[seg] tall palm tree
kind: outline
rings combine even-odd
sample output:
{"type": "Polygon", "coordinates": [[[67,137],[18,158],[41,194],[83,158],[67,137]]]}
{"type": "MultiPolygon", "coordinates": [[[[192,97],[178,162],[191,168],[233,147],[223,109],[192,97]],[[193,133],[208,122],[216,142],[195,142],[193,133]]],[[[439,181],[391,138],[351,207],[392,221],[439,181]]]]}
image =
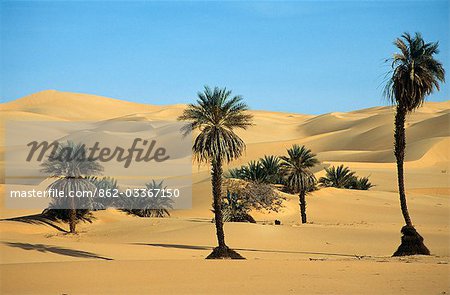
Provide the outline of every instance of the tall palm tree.
{"type": "Polygon", "coordinates": [[[243,102],[241,96],[232,96],[232,92],[224,88],[215,87],[214,90],[205,85],[204,91],[198,93],[197,103],[188,105],[181,116],[177,119],[184,121],[189,121],[191,129],[199,129],[200,133],[196,137],[192,148],[195,161],[211,163],[211,167],[213,203],[215,218],[216,232],[218,241],[218,245],[211,254],[206,258],[243,258],[238,254],[226,246],[223,227],[222,204],[222,165],[240,157],[245,149],[245,142],[233,131],[236,129],[246,129],[252,125],[252,115],[246,112],[248,109],[247,105],[243,102]]]}
{"type": "Polygon", "coordinates": [[[410,249],[399,249],[397,255],[423,254],[430,254],[427,248],[419,241],[423,239],[415,230],[408,211],[404,183],[404,161],[406,142],[405,129],[404,125],[405,123],[406,115],[412,112],[424,104],[425,97],[431,94],[435,90],[439,91],[441,82],[445,82],[445,71],[441,63],[434,58],[434,55],[438,53],[438,42],[426,43],[419,32],[412,36],[405,32],[401,37],[395,40],[394,44],[401,52],[395,53],[391,59],[391,76],[385,87],[385,95],[392,103],[396,105],[395,126],[395,131],[394,135],[395,141],[394,152],[396,159],[401,210],[407,227],[403,230],[402,245],[406,245],[403,241],[405,237],[405,233],[413,233],[412,236],[416,236],[416,245],[422,244],[420,247],[414,247],[412,242],[410,249]]]}
{"type": "Polygon", "coordinates": [[[307,223],[306,210],[306,194],[314,185],[316,181],[315,177],[311,170],[315,165],[320,164],[315,154],[305,147],[306,146],[293,145],[293,147],[287,150],[288,156],[281,156],[281,171],[284,178],[285,184],[290,191],[297,193],[299,193],[299,203],[302,223],[307,223]]]}
{"type": "Polygon", "coordinates": [[[75,199],[75,197],[68,197],[72,194],[82,191],[95,191],[95,186],[90,179],[91,176],[99,174],[104,168],[96,161],[85,156],[87,152],[84,144],[76,144],[70,140],[66,143],[60,143],[55,153],[49,157],[41,164],[42,168],[41,171],[46,174],[51,178],[57,178],[54,182],[49,185],[48,189],[51,190],[63,191],[65,198],[59,198],[53,199],[50,205],[50,209],[45,212],[51,214],[64,221],[68,220],[70,233],[76,233],[76,225],[78,220],[83,218],[83,216],[89,213],[89,208],[94,206],[94,198],[89,198],[75,199]],[[85,202],[93,202],[90,204],[85,202]]]}

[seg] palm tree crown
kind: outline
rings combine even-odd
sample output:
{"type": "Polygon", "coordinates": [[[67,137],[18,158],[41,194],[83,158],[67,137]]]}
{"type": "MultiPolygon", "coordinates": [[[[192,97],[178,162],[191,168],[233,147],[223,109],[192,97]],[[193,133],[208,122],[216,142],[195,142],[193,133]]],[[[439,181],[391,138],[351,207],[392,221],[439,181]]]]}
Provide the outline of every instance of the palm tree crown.
{"type": "Polygon", "coordinates": [[[198,97],[197,104],[189,104],[187,108],[178,119],[191,122],[190,127],[193,129],[200,128],[200,133],[196,138],[193,146],[194,158],[200,162],[219,161],[225,160],[227,163],[241,156],[245,148],[245,144],[239,136],[234,133],[233,129],[238,128],[245,129],[252,125],[252,115],[245,112],[249,109],[246,104],[242,102],[242,96],[231,96],[231,92],[225,88],[221,89],[217,87],[213,89],[205,86],[204,91],[198,93],[198,97]]]}
{"type": "Polygon", "coordinates": [[[441,63],[432,56],[439,53],[438,46],[438,42],[425,43],[420,33],[416,33],[414,37],[407,33],[404,33],[401,38],[397,38],[394,42],[395,46],[399,48],[401,52],[394,54],[391,60],[392,62],[392,77],[388,80],[385,90],[385,96],[390,99],[393,103],[402,107],[406,112],[410,112],[416,109],[422,105],[426,96],[430,94],[436,89],[440,90],[439,82],[445,82],[445,71],[441,63]]]}
{"type": "Polygon", "coordinates": [[[73,178],[87,177],[97,175],[104,169],[97,161],[86,156],[87,151],[85,145],[80,143],[75,143],[71,141],[66,141],[68,142],[59,144],[54,154],[53,154],[45,161],[41,165],[42,167],[41,171],[50,177],[73,178]]]}

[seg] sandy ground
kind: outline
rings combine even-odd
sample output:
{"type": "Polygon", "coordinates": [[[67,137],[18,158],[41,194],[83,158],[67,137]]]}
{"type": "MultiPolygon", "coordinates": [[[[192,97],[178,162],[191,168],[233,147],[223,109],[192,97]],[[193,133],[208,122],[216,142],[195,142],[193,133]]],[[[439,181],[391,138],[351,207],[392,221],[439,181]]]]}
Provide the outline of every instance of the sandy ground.
{"type": "MultiPolygon", "coordinates": [[[[173,211],[171,219],[136,218],[114,210],[95,212],[95,222],[79,225],[80,234],[73,236],[64,234],[67,224],[50,225],[15,221],[0,221],[0,290],[2,294],[39,294],[182,293],[325,294],[450,294],[449,267],[450,243],[449,223],[450,209],[449,157],[450,137],[450,101],[439,103],[429,103],[408,118],[407,135],[406,180],[410,212],[414,223],[432,252],[432,257],[390,258],[399,243],[402,220],[396,190],[395,164],[392,149],[393,112],[391,107],[379,107],[347,113],[331,113],[318,116],[254,111],[255,126],[240,134],[248,145],[246,155],[229,166],[234,167],[268,154],[281,155],[292,143],[304,144],[315,151],[322,163],[315,176],[324,175],[323,167],[344,163],[363,176],[368,176],[376,186],[369,191],[358,191],[329,188],[319,190],[308,196],[308,224],[299,225],[298,197],[289,195],[282,212],[276,213],[255,213],[258,224],[225,224],[227,243],[248,259],[244,261],[204,261],[215,244],[214,227],[211,221],[211,197],[208,167],[194,165],[193,209],[173,211]],[[281,226],[272,225],[275,218],[283,221],[281,226]]],[[[172,120],[182,112],[184,105],[159,106],[143,105],[88,95],[46,91],[9,103],[0,105],[2,134],[5,120],[101,120],[119,118],[172,120]]],[[[34,211],[8,209],[1,205],[0,218],[9,218],[39,213],[34,211]]]]}

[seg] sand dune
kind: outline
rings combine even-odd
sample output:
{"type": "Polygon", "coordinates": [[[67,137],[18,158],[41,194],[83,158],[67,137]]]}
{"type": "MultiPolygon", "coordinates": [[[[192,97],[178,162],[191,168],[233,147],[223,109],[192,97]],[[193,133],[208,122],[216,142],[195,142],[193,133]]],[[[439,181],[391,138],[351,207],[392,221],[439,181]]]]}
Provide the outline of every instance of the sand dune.
{"type": "MultiPolygon", "coordinates": [[[[449,273],[450,235],[449,230],[450,190],[450,101],[436,103],[428,103],[407,118],[406,181],[410,210],[413,220],[434,256],[396,259],[389,257],[398,245],[402,222],[396,190],[395,159],[392,152],[394,109],[389,106],[372,108],[345,113],[333,113],[316,116],[262,111],[253,111],[255,126],[239,133],[248,145],[244,156],[227,167],[235,167],[268,154],[282,155],[293,144],[305,144],[314,151],[322,163],[316,174],[317,178],[324,174],[323,166],[346,164],[360,175],[369,177],[376,186],[371,191],[358,191],[328,188],[314,192],[308,198],[308,225],[299,224],[298,197],[289,195],[280,213],[254,212],[258,224],[225,224],[227,243],[246,257],[247,261],[208,262],[203,260],[215,244],[214,227],[211,221],[211,191],[208,165],[193,165],[193,209],[174,211],[169,219],[136,218],[114,210],[95,212],[96,220],[91,224],[81,224],[79,236],[65,235],[61,229],[37,222],[33,224],[26,220],[0,222],[0,265],[2,294],[47,293],[76,294],[97,293],[229,293],[272,294],[276,293],[339,294],[443,294],[450,291],[449,273]],[[273,219],[281,219],[283,226],[273,226],[273,219]],[[218,281],[219,276],[228,282],[218,281]]],[[[133,103],[91,95],[50,91],[40,92],[0,106],[1,122],[0,129],[3,135],[7,120],[50,121],[64,120],[117,122],[133,120],[177,120],[185,105],[158,106],[133,103]]],[[[0,205],[0,218],[9,218],[39,213],[32,210],[12,210],[0,205]]],[[[2,138],[0,159],[3,165],[4,142],[2,138]]],[[[114,141],[114,135],[105,131],[104,137],[114,141]]],[[[140,130],[120,130],[120,132],[136,132],[140,130]]],[[[0,185],[0,193],[4,194],[4,185],[0,185]]],[[[68,225],[58,224],[63,230],[68,225]]]]}

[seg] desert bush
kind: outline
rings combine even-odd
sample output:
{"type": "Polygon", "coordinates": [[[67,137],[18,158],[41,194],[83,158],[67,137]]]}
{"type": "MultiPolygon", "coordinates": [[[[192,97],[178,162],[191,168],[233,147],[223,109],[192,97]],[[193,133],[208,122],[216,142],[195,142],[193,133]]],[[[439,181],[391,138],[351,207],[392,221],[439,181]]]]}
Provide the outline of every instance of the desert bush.
{"type": "Polygon", "coordinates": [[[237,193],[230,193],[228,190],[222,204],[223,218],[223,222],[245,222],[256,223],[255,219],[248,213],[252,210],[247,205],[245,201],[241,199],[237,193]]]}
{"type": "Polygon", "coordinates": [[[272,185],[263,183],[241,180],[243,179],[232,179],[228,178],[223,181],[224,194],[222,200],[223,217],[225,222],[255,222],[254,218],[250,215],[251,211],[255,210],[257,211],[278,212],[281,207],[283,202],[285,199],[272,185]]]}

